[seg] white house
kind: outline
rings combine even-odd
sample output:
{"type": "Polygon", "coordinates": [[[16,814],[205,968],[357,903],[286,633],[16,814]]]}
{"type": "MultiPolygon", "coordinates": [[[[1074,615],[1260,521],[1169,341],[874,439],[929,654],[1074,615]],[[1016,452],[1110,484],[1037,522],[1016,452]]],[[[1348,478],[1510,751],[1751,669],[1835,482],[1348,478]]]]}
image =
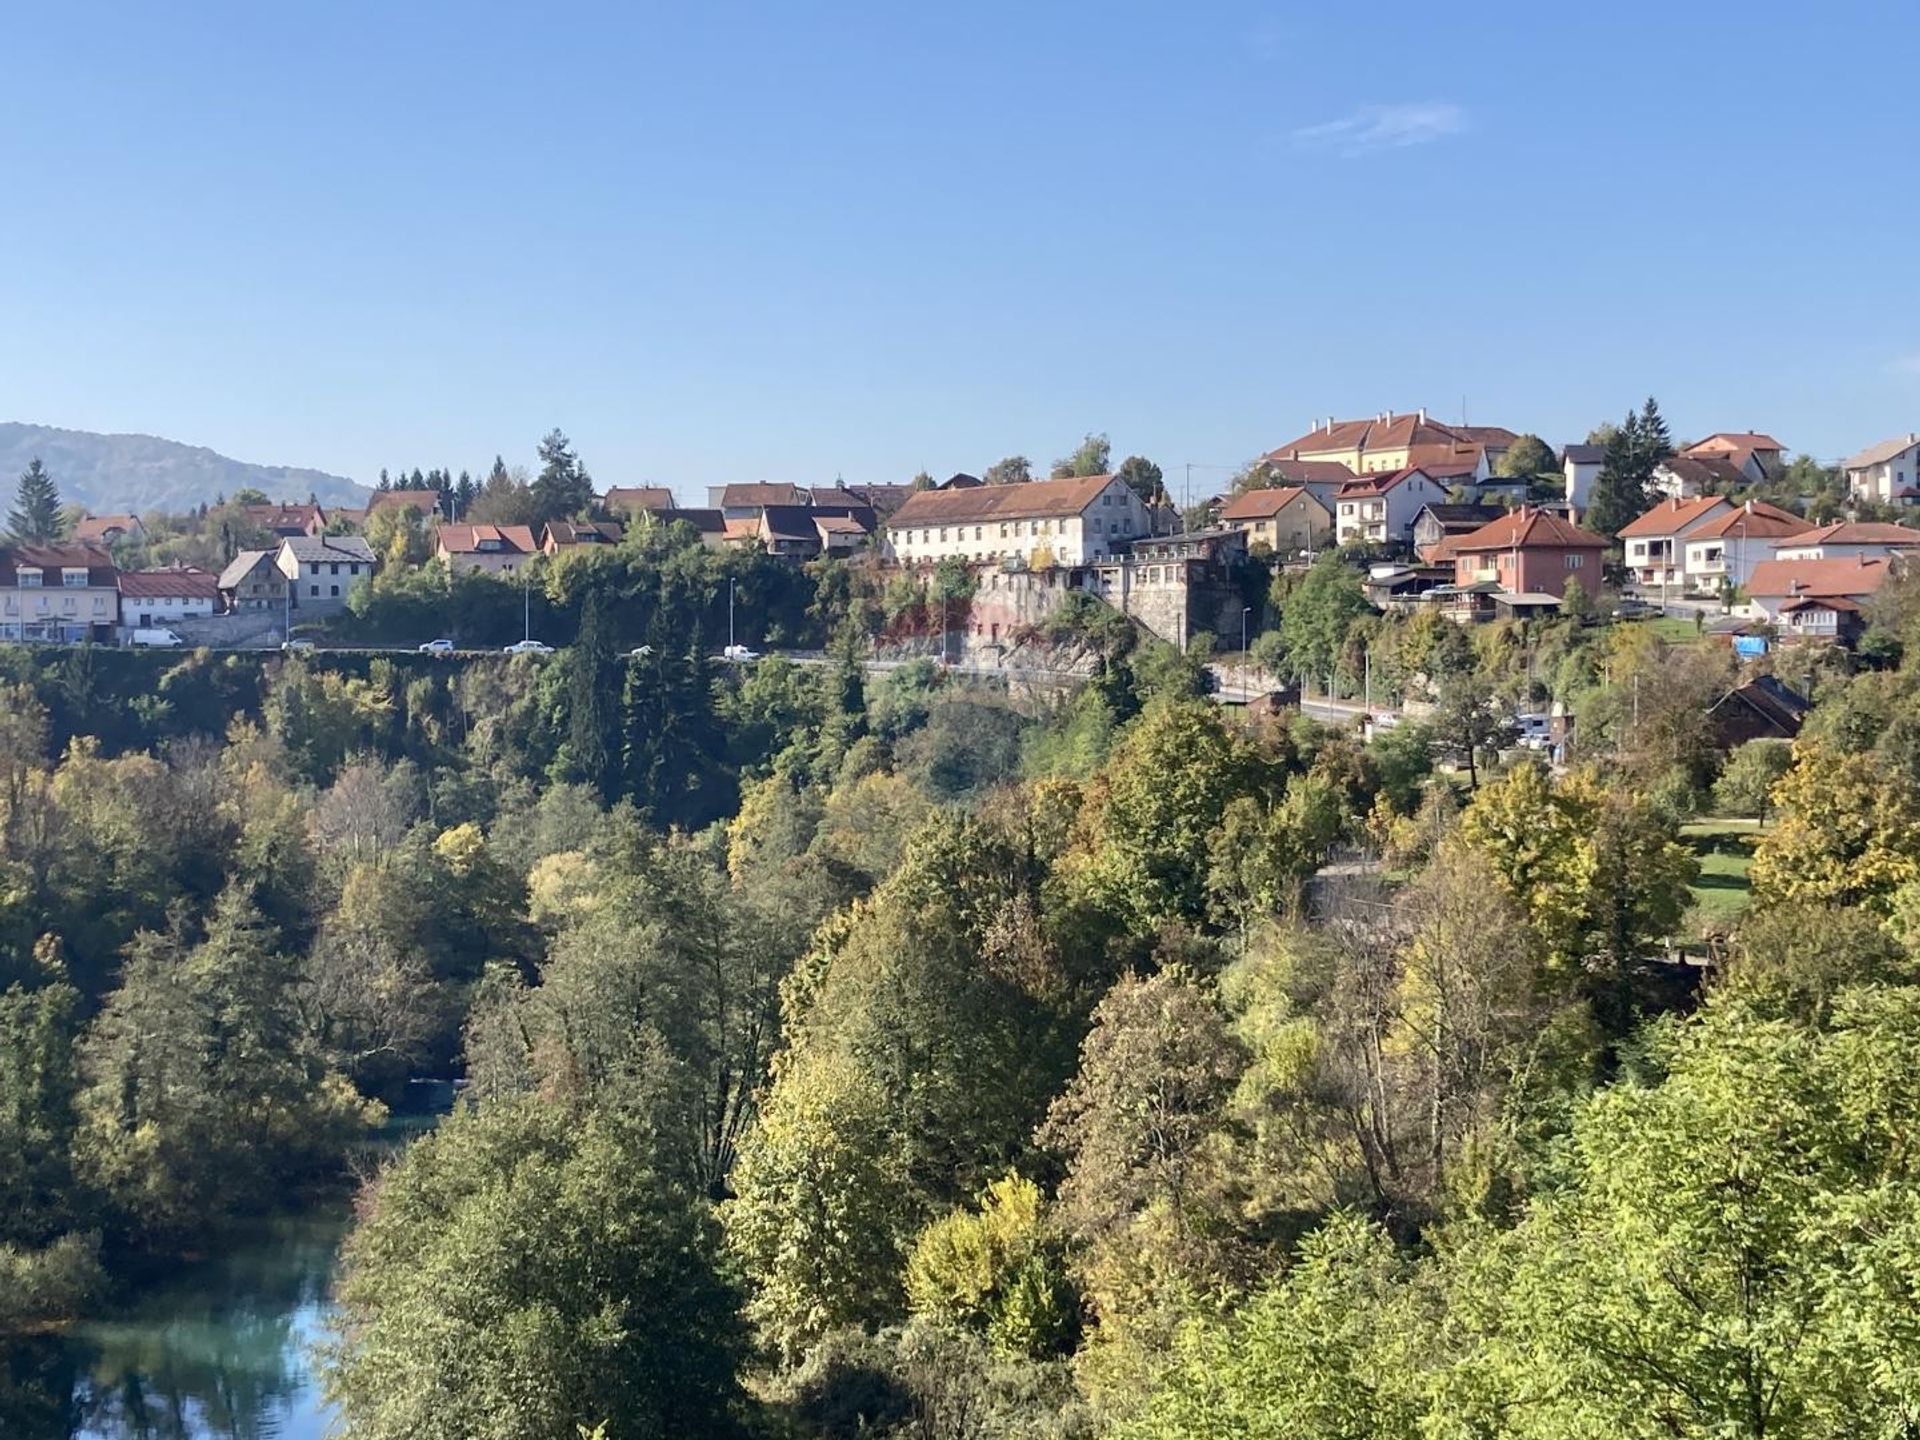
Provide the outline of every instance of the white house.
{"type": "Polygon", "coordinates": [[[1635,581],[1644,586],[1683,587],[1687,584],[1684,539],[1710,521],[1735,509],[1731,502],[1716,495],[1688,499],[1668,498],[1621,528],[1617,535],[1623,547],[1625,562],[1635,581]]]}
{"type": "Polygon", "coordinates": [[[1875,522],[1839,522],[1815,529],[1810,529],[1775,543],[1774,557],[1783,560],[1866,558],[1883,558],[1895,553],[1920,549],[1920,530],[1895,524],[1875,522]]]}
{"type": "Polygon", "coordinates": [[[290,581],[293,608],[324,613],[342,608],[353,590],[371,581],[375,557],[366,539],[359,536],[298,536],[283,539],[275,557],[278,570],[290,581]]]}
{"type": "Polygon", "coordinates": [[[1911,432],[1867,448],[1842,463],[1850,497],[1859,502],[1905,506],[1920,503],[1920,432],[1911,432]]]}
{"type": "Polygon", "coordinates": [[[1606,446],[1596,444],[1577,444],[1564,447],[1560,457],[1565,484],[1567,501],[1576,516],[1584,513],[1588,506],[1592,488],[1604,464],[1606,446]]]}
{"type": "Polygon", "coordinates": [[[1335,511],[1335,536],[1337,544],[1411,544],[1413,524],[1425,506],[1447,502],[1448,489],[1417,466],[1387,473],[1364,475],[1344,484],[1337,493],[1335,511]]]}
{"type": "Polygon", "coordinates": [[[1708,592],[1744,586],[1759,563],[1775,558],[1775,544],[1803,534],[1813,528],[1805,519],[1764,501],[1750,500],[1714,514],[1704,522],[1690,528],[1680,538],[1684,582],[1689,591],[1708,592]]]}
{"type": "Polygon", "coordinates": [[[1728,494],[1750,483],[1748,476],[1733,460],[1724,454],[1709,453],[1700,456],[1674,455],[1656,465],[1649,483],[1649,493],[1667,498],[1690,499],[1707,495],[1728,494]]]}
{"type": "Polygon", "coordinates": [[[1150,530],[1147,508],[1127,484],[1109,475],[914,492],[886,523],[886,534],[893,557],[904,564],[931,564],[950,557],[972,562],[1020,562],[1032,568],[1084,564],[1110,554],[1116,543],[1147,535],[1150,530]]]}
{"type": "Polygon", "coordinates": [[[220,606],[219,577],[208,571],[187,567],[139,571],[121,571],[118,578],[120,622],[123,629],[166,627],[177,621],[212,616],[220,606]]]}

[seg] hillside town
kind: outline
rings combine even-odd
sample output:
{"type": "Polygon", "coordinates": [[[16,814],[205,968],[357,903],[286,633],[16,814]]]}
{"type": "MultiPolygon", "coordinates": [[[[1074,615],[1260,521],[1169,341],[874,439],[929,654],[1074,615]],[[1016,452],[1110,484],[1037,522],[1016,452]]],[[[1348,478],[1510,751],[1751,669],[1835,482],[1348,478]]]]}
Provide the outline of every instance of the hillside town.
{"type": "Polygon", "coordinates": [[[1071,595],[1090,596],[1181,648],[1205,634],[1219,650],[1243,650],[1278,618],[1237,603],[1248,565],[1279,573],[1303,571],[1331,552],[1360,577],[1377,611],[1432,612],[1462,623],[1560,613],[1622,615],[1642,606],[1697,619],[1702,632],[1756,654],[1773,644],[1858,645],[1874,595],[1920,545],[1920,531],[1905,522],[1920,496],[1920,432],[1872,443],[1833,467],[1799,456],[1763,431],[1721,431],[1676,446],[1651,401],[1645,413],[1559,449],[1506,427],[1445,424],[1421,410],[1321,421],[1245,466],[1227,493],[1178,504],[1158,467],[1136,456],[1114,474],[1105,437],[1095,437],[1041,479],[1021,457],[987,472],[893,484],[741,483],[710,487],[703,506],[684,505],[668,485],[574,489],[565,514],[539,513],[534,484],[497,474],[483,487],[440,471],[382,483],[362,508],[248,494],[186,516],[58,514],[36,526],[16,519],[0,557],[0,638],[43,643],[276,646],[345,613],[382,572],[427,566],[532,582],[536,570],[609,549],[650,527],[681,527],[704,548],[765,553],[800,566],[824,560],[912,577],[961,566],[972,600],[954,639],[965,651],[999,655],[1014,635],[1045,621],[1071,595]]]}

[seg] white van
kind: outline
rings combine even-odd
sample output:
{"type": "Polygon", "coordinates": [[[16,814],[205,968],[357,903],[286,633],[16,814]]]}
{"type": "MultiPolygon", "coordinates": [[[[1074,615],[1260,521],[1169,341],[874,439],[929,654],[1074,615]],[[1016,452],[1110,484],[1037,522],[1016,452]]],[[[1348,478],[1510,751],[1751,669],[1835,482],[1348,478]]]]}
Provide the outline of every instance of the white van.
{"type": "Polygon", "coordinates": [[[1550,718],[1547,714],[1533,713],[1522,713],[1515,716],[1516,741],[1523,748],[1539,751],[1547,749],[1551,742],[1550,718]]]}
{"type": "Polygon", "coordinates": [[[169,628],[137,628],[131,633],[130,644],[135,647],[159,647],[163,648],[180,647],[185,643],[182,637],[169,628]]]}

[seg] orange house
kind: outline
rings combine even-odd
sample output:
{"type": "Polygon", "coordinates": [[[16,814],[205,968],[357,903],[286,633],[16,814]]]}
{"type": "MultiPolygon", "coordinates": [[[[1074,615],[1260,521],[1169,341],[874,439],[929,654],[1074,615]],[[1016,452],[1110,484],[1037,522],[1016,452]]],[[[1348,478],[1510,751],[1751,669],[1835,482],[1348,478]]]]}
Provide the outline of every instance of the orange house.
{"type": "Polygon", "coordinates": [[[1590,596],[1601,584],[1601,557],[1607,549],[1606,539],[1580,529],[1557,514],[1523,506],[1452,542],[1451,547],[1456,569],[1455,584],[1462,587],[1492,581],[1505,593],[1563,596],[1568,579],[1577,578],[1590,596]]]}

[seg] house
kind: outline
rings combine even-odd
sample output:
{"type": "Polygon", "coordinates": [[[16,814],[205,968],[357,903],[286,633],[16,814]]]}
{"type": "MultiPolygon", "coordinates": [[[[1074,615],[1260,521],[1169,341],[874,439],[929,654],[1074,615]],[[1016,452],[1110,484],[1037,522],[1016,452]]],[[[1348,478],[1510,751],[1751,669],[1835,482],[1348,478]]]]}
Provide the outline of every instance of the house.
{"type": "Polygon", "coordinates": [[[374,569],[374,555],[366,539],[359,536],[323,536],[284,538],[276,554],[276,565],[290,583],[293,607],[323,614],[343,608],[352,592],[371,581],[374,569]]]}
{"type": "Polygon", "coordinates": [[[727,523],[722,512],[717,508],[700,508],[677,509],[669,514],[656,514],[654,518],[663,523],[689,526],[697,533],[702,543],[708,548],[719,548],[725,541],[727,523]]]}
{"type": "Polygon", "coordinates": [[[1381,473],[1366,473],[1342,485],[1335,498],[1335,536],[1337,545],[1362,544],[1410,545],[1413,521],[1424,506],[1448,501],[1448,489],[1429,477],[1424,470],[1417,467],[1381,473]]]}
{"type": "Polygon", "coordinates": [[[1910,432],[1869,447],[1845,460],[1842,466],[1850,497],[1857,502],[1906,507],[1920,501],[1920,432],[1910,432]]]}
{"type": "Polygon", "coordinates": [[[958,472],[939,483],[935,488],[942,490],[977,488],[985,483],[982,478],[966,472],[958,472]]]}
{"type": "MultiPolygon", "coordinates": [[[[1092,562],[1075,582],[1162,639],[1183,649],[1199,634],[1210,634],[1227,646],[1245,648],[1250,612],[1235,577],[1249,547],[1245,531],[1225,528],[1145,537],[1116,545],[1111,553],[1092,562]]],[[[1011,613],[1000,609],[1001,628],[1018,629],[1022,617],[1016,604],[1011,613]]],[[[990,604],[975,625],[985,622],[988,637],[995,636],[995,608],[990,604]]],[[[989,595],[1001,580],[1024,578],[993,575],[988,580],[989,595]]]]}
{"type": "Polygon", "coordinates": [[[220,606],[219,575],[189,566],[139,571],[122,571],[119,576],[120,624],[124,630],[169,626],[178,621],[212,616],[220,606]]]}
{"type": "Polygon", "coordinates": [[[1383,413],[1367,420],[1318,422],[1314,429],[1262,457],[1268,465],[1285,460],[1333,462],[1345,465],[1357,476],[1468,461],[1482,480],[1490,476],[1499,459],[1519,437],[1503,427],[1450,426],[1428,418],[1425,408],[1410,414],[1383,413]]]}
{"type": "Polygon", "coordinates": [[[1654,467],[1649,486],[1650,492],[1667,498],[1689,499],[1718,494],[1728,495],[1752,482],[1750,478],[1728,455],[1713,453],[1701,456],[1677,455],[1669,457],[1654,467]]]}
{"type": "Polygon", "coordinates": [[[1333,515],[1337,493],[1340,486],[1357,476],[1349,466],[1339,461],[1293,459],[1289,457],[1269,455],[1257,463],[1265,478],[1280,484],[1304,488],[1333,515]]]}
{"type": "Polygon", "coordinates": [[[239,551],[216,579],[216,588],[229,612],[283,608],[287,603],[288,579],[278,566],[277,552],[270,550],[244,549],[239,551]]]}
{"type": "Polygon", "coordinates": [[[1849,597],[1835,596],[1822,597],[1802,596],[1791,600],[1780,607],[1776,622],[1784,632],[1783,638],[1792,641],[1834,644],[1850,647],[1856,643],[1867,626],[1863,604],[1849,597]]]}
{"type": "Polygon", "coordinates": [[[1558,515],[1532,507],[1521,507],[1450,543],[1455,563],[1454,585],[1468,588],[1491,580],[1508,595],[1563,597],[1569,580],[1578,579],[1590,596],[1600,585],[1601,557],[1609,546],[1604,537],[1584,531],[1558,515]]]}
{"type": "Polygon", "coordinates": [[[1634,580],[1644,586],[1683,586],[1685,582],[1683,539],[1688,535],[1717,516],[1733,511],[1732,503],[1719,495],[1687,499],[1667,498],[1620,529],[1617,537],[1623,546],[1626,566],[1634,580]]]}
{"type": "Polygon", "coordinates": [[[809,489],[811,503],[816,507],[843,510],[854,508],[872,509],[881,518],[895,513],[913,491],[911,486],[902,484],[864,484],[848,485],[841,481],[830,487],[816,486],[809,489]]]}
{"type": "Polygon", "coordinates": [[[811,559],[820,553],[823,543],[815,522],[817,513],[811,505],[768,505],[760,510],[754,535],[769,553],[798,560],[811,559]]]}
{"type": "Polygon", "coordinates": [[[1750,500],[1717,513],[1681,537],[1683,575],[1688,588],[1697,592],[1743,587],[1757,564],[1774,556],[1777,543],[1812,530],[1811,524],[1798,515],[1764,501],[1750,500]]]}
{"type": "Polygon", "coordinates": [[[83,517],[76,523],[72,539],[78,544],[108,545],[124,540],[140,540],[145,538],[146,532],[139,518],[132,514],[83,517]]]}
{"type": "Polygon", "coordinates": [[[1596,444],[1565,445],[1560,454],[1561,467],[1565,482],[1566,499],[1576,516],[1585,512],[1588,506],[1592,488],[1604,464],[1607,447],[1596,444]]]}
{"type": "Polygon", "coordinates": [[[818,539],[820,551],[829,555],[847,555],[864,547],[874,532],[874,525],[863,523],[851,513],[834,513],[826,507],[819,507],[814,513],[813,522],[818,539]]]}
{"type": "Polygon", "coordinates": [[[435,534],[435,557],[454,572],[478,571],[491,574],[511,574],[532,558],[539,548],[530,526],[456,523],[438,525],[435,534]]]}
{"type": "Polygon", "coordinates": [[[1110,474],[994,486],[916,492],[886,523],[886,536],[893,555],[904,564],[930,564],[947,558],[1045,568],[1057,565],[1081,565],[1111,553],[1121,543],[1149,533],[1147,510],[1130,487],[1110,474]]]}
{"type": "Polygon", "coordinates": [[[1333,538],[1333,510],[1302,483],[1288,486],[1250,489],[1230,499],[1220,510],[1219,526],[1244,534],[1248,546],[1263,545],[1273,554],[1287,558],[1329,547],[1333,538]]]}
{"type": "Polygon", "coordinates": [[[670,488],[659,486],[639,486],[635,487],[611,487],[601,498],[601,503],[609,513],[630,518],[642,513],[664,514],[676,510],[676,500],[670,488]]]}
{"type": "Polygon", "coordinates": [[[1882,522],[1839,522],[1811,529],[1776,542],[1773,557],[1784,560],[1825,559],[1852,557],[1883,557],[1920,548],[1920,529],[1882,522]]]}
{"type": "Polygon", "coordinates": [[[1465,536],[1500,518],[1506,511],[1498,505],[1441,503],[1423,506],[1414,521],[1411,536],[1415,553],[1424,563],[1433,564],[1452,560],[1451,547],[1445,544],[1448,540],[1465,536]]]}
{"type": "Polygon", "coordinates": [[[540,548],[549,556],[578,553],[584,550],[609,550],[618,545],[624,536],[624,526],[614,521],[590,522],[552,521],[545,527],[540,548]]]}
{"type": "Polygon", "coordinates": [[[726,519],[758,519],[761,510],[770,505],[803,506],[810,504],[811,496],[800,486],[783,483],[765,484],[732,484],[709,487],[709,506],[721,510],[726,519]]]}
{"type": "Polygon", "coordinates": [[[375,492],[370,497],[363,516],[364,523],[370,525],[375,516],[385,509],[411,509],[425,521],[440,517],[441,495],[437,489],[396,489],[375,492]]]}
{"type": "Polygon", "coordinates": [[[267,503],[245,505],[244,512],[250,523],[276,537],[317,536],[323,533],[330,521],[327,512],[316,503],[296,504],[267,503]]]}
{"type": "Polygon", "coordinates": [[[110,642],[119,617],[118,573],[110,554],[100,545],[65,543],[52,545],[21,544],[0,548],[0,639],[74,642],[87,641],[110,642]]]}
{"type": "Polygon", "coordinates": [[[1717,432],[1680,449],[1680,457],[1690,459],[1723,458],[1729,461],[1748,483],[1760,483],[1784,468],[1784,449],[1780,442],[1766,434],[1754,432],[1717,432]]]}
{"type": "Polygon", "coordinates": [[[1762,675],[1728,691],[1708,709],[1707,718],[1717,745],[1725,751],[1753,739],[1793,740],[1798,735],[1812,703],[1772,675],[1762,675]]]}
{"type": "MultiPolygon", "coordinates": [[[[1789,631],[1811,636],[1822,630],[1838,632],[1843,614],[1857,614],[1883,584],[1896,561],[1888,557],[1851,556],[1825,559],[1769,559],[1756,566],[1746,585],[1752,611],[1789,631]],[[1787,615],[1790,606],[1798,620],[1787,615]]],[[[1838,638],[1835,632],[1819,638],[1838,638]]]]}

